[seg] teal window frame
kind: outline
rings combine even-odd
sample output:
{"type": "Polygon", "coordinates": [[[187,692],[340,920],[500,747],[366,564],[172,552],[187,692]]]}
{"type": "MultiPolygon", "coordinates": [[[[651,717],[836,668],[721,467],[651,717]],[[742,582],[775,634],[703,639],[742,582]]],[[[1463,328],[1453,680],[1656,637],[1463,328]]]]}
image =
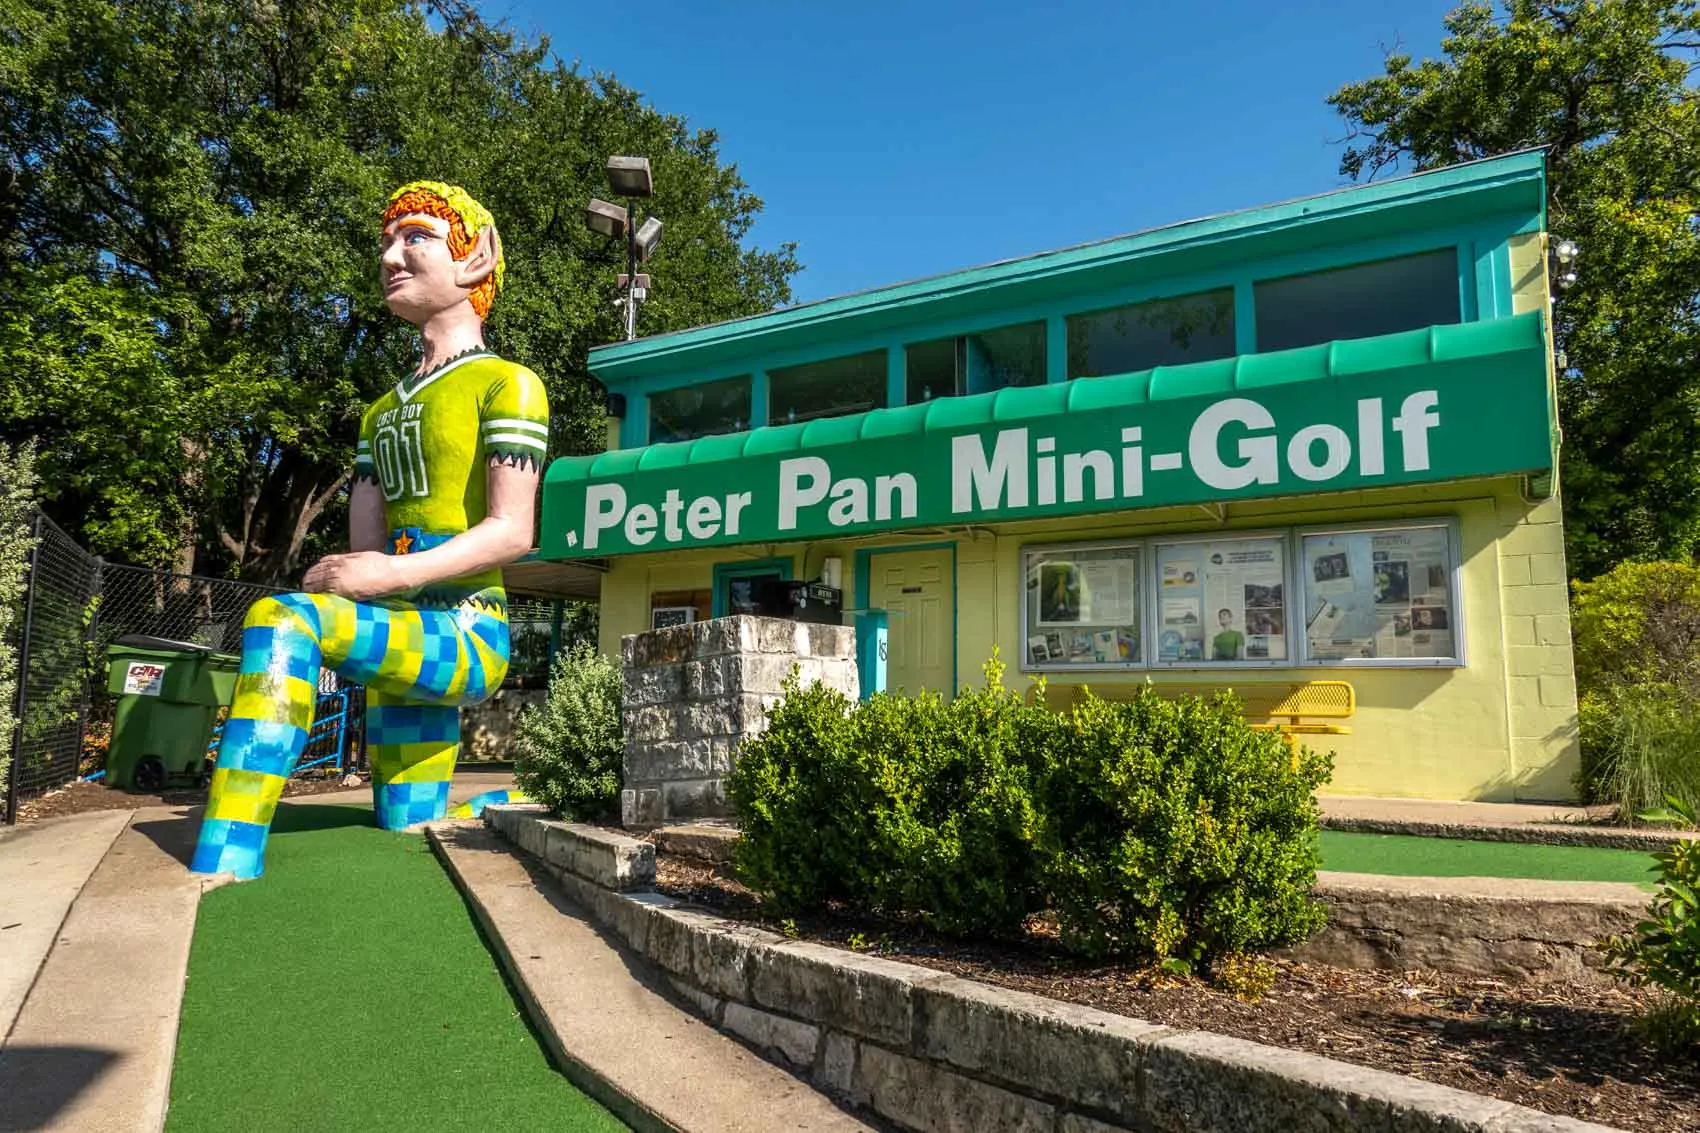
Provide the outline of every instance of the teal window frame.
{"type": "Polygon", "coordinates": [[[782,581],[793,580],[793,559],[789,557],[774,557],[765,559],[714,564],[712,578],[711,617],[717,618],[729,615],[724,583],[735,579],[760,577],[776,573],[782,581]]]}

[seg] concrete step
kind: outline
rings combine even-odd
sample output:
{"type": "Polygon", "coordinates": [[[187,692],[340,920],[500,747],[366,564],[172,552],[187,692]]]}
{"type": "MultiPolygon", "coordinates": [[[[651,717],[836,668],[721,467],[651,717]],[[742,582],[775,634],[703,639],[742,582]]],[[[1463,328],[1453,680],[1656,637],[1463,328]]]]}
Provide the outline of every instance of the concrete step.
{"type": "Polygon", "coordinates": [[[563,895],[542,870],[531,870],[509,845],[476,821],[436,824],[430,838],[474,910],[558,1065],[583,1089],[637,1129],[717,1133],[784,1130],[839,1131],[876,1129],[789,1073],[762,1058],[683,1008],[664,991],[665,984],[643,959],[618,944],[563,895]]]}
{"type": "MultiPolygon", "coordinates": [[[[47,1129],[93,1133],[151,1133],[164,1127],[181,999],[198,902],[206,880],[184,869],[196,829],[179,808],[155,808],[121,814],[121,829],[77,893],[0,1051],[0,1131],[47,1129]]],[[[62,826],[45,822],[36,838],[53,839],[62,826]]]]}

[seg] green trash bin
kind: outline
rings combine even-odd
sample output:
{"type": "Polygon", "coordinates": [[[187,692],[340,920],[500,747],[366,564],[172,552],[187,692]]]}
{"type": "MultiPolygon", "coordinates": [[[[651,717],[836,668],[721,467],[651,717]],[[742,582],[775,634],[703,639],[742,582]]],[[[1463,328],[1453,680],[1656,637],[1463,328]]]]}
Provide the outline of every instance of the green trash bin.
{"type": "Polygon", "coordinates": [[[156,791],[174,784],[185,785],[203,782],[207,767],[208,746],[219,708],[231,703],[241,658],[196,644],[137,635],[122,637],[108,648],[109,676],[108,691],[117,698],[107,762],[106,781],[116,788],[156,791]]]}

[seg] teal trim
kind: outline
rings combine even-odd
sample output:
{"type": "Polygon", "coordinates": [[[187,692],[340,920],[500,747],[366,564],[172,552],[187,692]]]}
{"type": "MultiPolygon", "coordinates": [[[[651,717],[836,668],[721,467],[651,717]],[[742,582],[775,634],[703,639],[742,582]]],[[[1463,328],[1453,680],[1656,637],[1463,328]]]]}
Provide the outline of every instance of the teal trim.
{"type": "Polygon", "coordinates": [[[957,544],[953,541],[933,541],[920,543],[856,549],[854,561],[855,578],[854,595],[854,610],[865,610],[869,608],[871,590],[869,585],[872,559],[877,555],[949,548],[951,555],[952,593],[953,600],[952,621],[952,676],[949,696],[954,697],[960,686],[959,628],[960,616],[959,588],[957,582],[957,544]]]}
{"type": "Polygon", "coordinates": [[[1460,320],[1464,322],[1476,321],[1482,317],[1478,294],[1477,266],[1474,243],[1463,243],[1456,249],[1460,320]]]}
{"type": "Polygon", "coordinates": [[[1068,369],[1068,345],[1066,316],[1061,314],[1051,314],[1046,321],[1047,370],[1046,377],[1047,383],[1060,383],[1070,380],[1068,369]]]}
{"type": "Polygon", "coordinates": [[[1310,253],[1332,267],[1378,257],[1365,254],[1364,246],[1416,231],[1448,233],[1430,247],[1457,244],[1457,232],[1505,216],[1511,231],[1524,231],[1545,209],[1544,153],[1529,151],[1345,189],[1305,199],[1161,227],[1136,234],[702,327],[594,349],[589,359],[592,372],[609,386],[724,367],[739,359],[785,357],[784,365],[852,353],[858,350],[964,332],[970,319],[996,326],[1103,304],[1071,306],[1083,296],[1136,282],[1242,265],[1266,267],[1278,257],[1310,253]]]}
{"type": "Polygon", "coordinates": [[[774,557],[760,560],[743,560],[735,562],[715,564],[713,568],[711,607],[711,616],[715,618],[727,616],[728,612],[723,583],[732,579],[766,575],[778,571],[782,580],[790,581],[793,577],[793,559],[789,557],[774,557]]]}
{"type": "Polygon", "coordinates": [[[1256,354],[1255,283],[1248,278],[1234,283],[1234,318],[1236,355],[1256,354]]]}
{"type": "Polygon", "coordinates": [[[751,423],[753,429],[758,423],[768,421],[770,410],[770,380],[766,368],[756,368],[752,374],[752,390],[751,423]]]}
{"type": "Polygon", "coordinates": [[[639,448],[648,443],[648,424],[649,418],[648,397],[643,394],[628,394],[627,414],[621,421],[619,433],[621,449],[639,448]]]}
{"type": "Polygon", "coordinates": [[[1474,245],[1474,282],[1478,305],[1484,318],[1506,317],[1512,313],[1509,248],[1503,241],[1479,242],[1474,245]]]}
{"type": "Polygon", "coordinates": [[[894,344],[887,347],[887,396],[886,403],[887,407],[906,405],[906,361],[905,352],[902,345],[894,344]]]}

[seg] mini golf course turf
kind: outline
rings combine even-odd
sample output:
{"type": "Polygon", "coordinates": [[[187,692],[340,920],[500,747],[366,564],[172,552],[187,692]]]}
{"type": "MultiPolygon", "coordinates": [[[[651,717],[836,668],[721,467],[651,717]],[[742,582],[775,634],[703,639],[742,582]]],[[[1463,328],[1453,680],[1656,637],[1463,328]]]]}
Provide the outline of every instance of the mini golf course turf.
{"type": "Polygon", "coordinates": [[[1572,881],[1603,881],[1632,883],[1653,888],[1651,853],[1610,848],[1464,840],[1323,830],[1320,835],[1323,870],[1406,876],[1455,877],[1471,876],[1572,881]]]}
{"type": "Polygon", "coordinates": [[[201,902],[190,958],[167,1125],[168,1132],[283,1130],[507,1130],[616,1131],[626,1128],[552,1068],[455,888],[421,836],[377,830],[369,810],[346,806],[291,804],[278,807],[262,879],[209,892],[201,902]]]}

